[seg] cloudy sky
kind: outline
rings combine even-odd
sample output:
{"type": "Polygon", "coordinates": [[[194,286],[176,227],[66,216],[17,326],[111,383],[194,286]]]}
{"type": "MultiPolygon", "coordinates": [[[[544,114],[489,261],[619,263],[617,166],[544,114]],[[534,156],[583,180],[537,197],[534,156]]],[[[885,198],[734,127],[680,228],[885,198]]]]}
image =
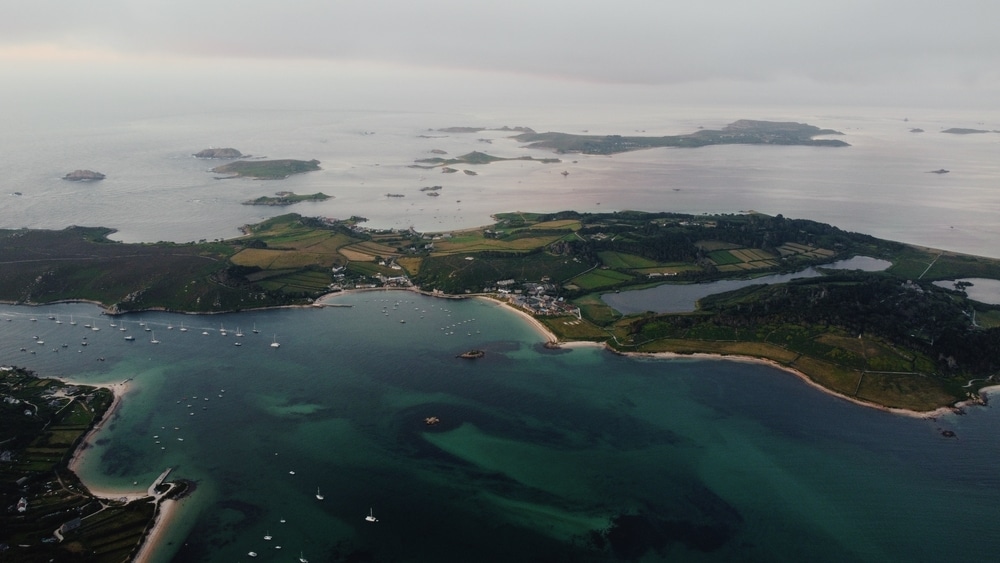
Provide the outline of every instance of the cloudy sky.
{"type": "Polygon", "coordinates": [[[165,96],[163,84],[204,84],[206,77],[239,77],[243,86],[262,79],[288,80],[300,70],[314,77],[349,76],[357,97],[377,97],[404,84],[433,96],[433,84],[460,76],[488,86],[521,80],[560,85],[568,91],[630,91],[694,101],[799,103],[956,108],[991,108],[1000,97],[1000,3],[993,0],[839,0],[832,2],[797,0],[619,0],[615,2],[552,0],[288,0],[265,3],[254,0],[34,0],[7,11],[0,23],[0,77],[27,97],[34,97],[58,80],[110,82],[137,96],[165,96]]]}

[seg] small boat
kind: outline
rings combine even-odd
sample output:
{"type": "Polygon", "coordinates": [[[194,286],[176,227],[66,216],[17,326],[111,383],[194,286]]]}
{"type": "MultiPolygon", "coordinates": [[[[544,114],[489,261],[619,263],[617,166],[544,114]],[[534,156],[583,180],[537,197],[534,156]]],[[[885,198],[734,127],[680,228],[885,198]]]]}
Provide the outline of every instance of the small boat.
{"type": "Polygon", "coordinates": [[[135,337],[131,335],[128,335],[123,338],[127,341],[134,341],[135,339],[135,337]]]}
{"type": "Polygon", "coordinates": [[[241,331],[241,329],[237,328],[237,330],[235,334],[236,337],[243,337],[244,335],[241,331]]]}
{"type": "Polygon", "coordinates": [[[181,332],[186,332],[188,329],[183,326],[183,322],[182,321],[179,330],[181,332]]]}
{"type": "Polygon", "coordinates": [[[378,521],[376,517],[374,517],[373,512],[373,511],[370,507],[370,511],[369,514],[365,518],[366,521],[371,522],[376,522],[378,521]]]}
{"type": "Polygon", "coordinates": [[[273,340],[270,346],[273,348],[277,348],[281,346],[280,345],[276,340],[276,335],[274,335],[273,340]]]}
{"type": "Polygon", "coordinates": [[[238,341],[237,341],[233,343],[235,344],[233,345],[238,346],[242,346],[242,343],[238,341]]]}
{"type": "Polygon", "coordinates": [[[321,488],[317,487],[317,491],[315,496],[317,500],[324,500],[325,497],[321,494],[320,489],[321,488]]]}
{"type": "Polygon", "coordinates": [[[70,321],[70,325],[75,326],[77,323],[73,320],[73,316],[71,315],[70,321]]]}
{"type": "Polygon", "coordinates": [[[160,342],[155,337],[155,331],[152,335],[150,342],[150,343],[155,344],[159,344],[160,342]]]}
{"type": "Polygon", "coordinates": [[[272,538],[272,537],[268,531],[263,537],[264,540],[270,541],[272,538]]]}
{"type": "Polygon", "coordinates": [[[257,557],[257,553],[253,551],[249,551],[251,552],[248,552],[248,556],[251,557],[257,557]]]}
{"type": "Polygon", "coordinates": [[[253,328],[252,332],[256,334],[260,332],[257,328],[256,330],[255,322],[253,328]]]}
{"type": "Polygon", "coordinates": [[[96,326],[92,326],[91,329],[93,331],[99,331],[100,329],[100,328],[96,326]]]}
{"type": "Polygon", "coordinates": [[[168,324],[167,329],[169,330],[173,330],[174,326],[173,328],[172,324],[168,324]]]}
{"type": "Polygon", "coordinates": [[[299,560],[300,563],[308,563],[308,561],[305,557],[304,559],[304,555],[302,551],[300,551],[300,555],[299,560]]]}
{"type": "Polygon", "coordinates": [[[62,324],[62,321],[58,319],[55,320],[56,324],[62,324]]]}
{"type": "Polygon", "coordinates": [[[225,336],[227,335],[227,332],[223,325],[220,324],[220,335],[225,336]]]}

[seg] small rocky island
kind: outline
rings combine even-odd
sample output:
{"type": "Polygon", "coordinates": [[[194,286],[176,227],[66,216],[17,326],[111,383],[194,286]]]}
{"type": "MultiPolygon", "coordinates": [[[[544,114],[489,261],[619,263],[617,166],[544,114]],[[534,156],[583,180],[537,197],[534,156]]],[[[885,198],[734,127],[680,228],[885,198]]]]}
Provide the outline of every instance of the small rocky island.
{"type": "Polygon", "coordinates": [[[66,174],[63,178],[64,180],[73,181],[96,181],[105,179],[105,174],[89,170],[79,169],[66,174]]]}
{"type": "Polygon", "coordinates": [[[231,174],[227,178],[246,177],[256,179],[276,180],[286,178],[291,175],[319,170],[320,161],[314,159],[309,161],[289,159],[280,159],[278,160],[254,160],[248,161],[242,160],[215,167],[211,171],[216,173],[231,174]]]}
{"type": "Polygon", "coordinates": [[[238,150],[234,148],[207,148],[209,149],[204,149],[194,154],[193,157],[204,159],[229,159],[242,158],[249,155],[244,155],[238,150]]]}
{"type": "Polygon", "coordinates": [[[290,205],[304,201],[324,201],[333,197],[320,192],[309,194],[300,195],[287,191],[281,191],[272,196],[262,196],[252,200],[244,201],[243,205],[285,206],[290,205]]]}
{"type": "Polygon", "coordinates": [[[485,356],[485,352],[477,349],[473,349],[463,353],[457,356],[458,358],[467,359],[477,359],[481,358],[485,356]]]}

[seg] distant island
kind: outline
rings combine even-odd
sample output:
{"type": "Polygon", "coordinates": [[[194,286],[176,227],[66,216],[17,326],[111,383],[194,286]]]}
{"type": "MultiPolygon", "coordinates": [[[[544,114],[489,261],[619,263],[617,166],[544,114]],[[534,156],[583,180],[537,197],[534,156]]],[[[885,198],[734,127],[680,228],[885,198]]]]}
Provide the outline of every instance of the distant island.
{"type": "Polygon", "coordinates": [[[249,155],[244,155],[238,150],[234,148],[207,148],[209,149],[204,149],[194,154],[195,158],[208,159],[230,159],[247,157],[249,155]]]}
{"type": "Polygon", "coordinates": [[[988,133],[992,132],[988,130],[965,128],[951,128],[941,131],[945,133],[961,135],[976,134],[988,133]]]}
{"type": "Polygon", "coordinates": [[[212,168],[212,172],[227,174],[231,174],[230,178],[237,177],[245,177],[270,180],[283,179],[291,175],[319,170],[320,161],[316,160],[307,161],[288,159],[278,159],[280,160],[238,161],[212,168]]]}
{"type": "MultiPolygon", "coordinates": [[[[418,163],[410,166],[416,168],[430,169],[437,167],[442,167],[443,172],[457,172],[457,170],[451,166],[458,164],[464,164],[481,165],[505,161],[528,161],[537,162],[545,164],[558,163],[562,161],[557,158],[537,158],[530,156],[526,156],[507,158],[494,156],[477,151],[472,152],[459,156],[451,158],[435,157],[420,159],[414,162],[418,163]]],[[[476,175],[473,171],[465,170],[465,174],[476,175]]]]}
{"type": "Polygon", "coordinates": [[[505,126],[498,128],[476,127],[450,127],[438,129],[439,132],[456,133],[476,133],[484,131],[518,132],[523,133],[534,133],[534,130],[528,127],[514,127],[505,126]]]}
{"type": "Polygon", "coordinates": [[[93,181],[105,179],[105,174],[90,170],[79,169],[66,174],[63,178],[64,180],[73,181],[93,181]]]}
{"type": "Polygon", "coordinates": [[[929,171],[929,173],[940,174],[945,174],[950,172],[951,171],[946,169],[940,168],[942,169],[932,170],[934,171],[929,171]]]}
{"type": "Polygon", "coordinates": [[[523,133],[513,137],[517,141],[528,143],[529,148],[552,149],[559,153],[601,154],[606,155],[651,148],[664,147],[693,148],[711,145],[740,144],[797,145],[831,147],[845,147],[850,145],[842,140],[832,139],[814,139],[814,137],[824,135],[842,135],[843,133],[830,129],[821,129],[811,125],[793,122],[783,122],[740,120],[728,125],[721,130],[703,129],[691,134],[659,137],[608,135],[581,135],[555,132],[539,133],[523,133]]]}
{"type": "Polygon", "coordinates": [[[923,129],[919,128],[914,128],[910,129],[911,134],[912,133],[923,133],[924,131],[923,129]]]}
{"type": "Polygon", "coordinates": [[[276,192],[275,196],[262,196],[255,199],[243,202],[244,205],[284,206],[290,205],[305,201],[324,201],[332,197],[320,192],[313,194],[309,194],[299,195],[292,192],[284,191],[276,192]]]}

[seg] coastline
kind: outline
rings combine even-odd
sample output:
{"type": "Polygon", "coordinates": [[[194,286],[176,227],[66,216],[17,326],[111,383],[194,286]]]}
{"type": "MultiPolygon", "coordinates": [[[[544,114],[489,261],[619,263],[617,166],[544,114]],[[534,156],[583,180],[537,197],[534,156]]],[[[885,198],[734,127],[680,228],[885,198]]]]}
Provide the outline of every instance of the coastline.
{"type": "MultiPolygon", "coordinates": [[[[111,390],[113,395],[112,403],[101,419],[83,437],[67,464],[67,468],[76,475],[92,496],[100,499],[118,501],[127,503],[146,500],[156,505],[153,519],[146,532],[134,551],[133,562],[148,563],[158,551],[177,515],[180,501],[173,499],[160,499],[149,495],[150,488],[123,490],[100,487],[84,481],[80,476],[78,470],[91,447],[91,441],[95,439],[106,424],[116,416],[123,403],[124,398],[132,390],[131,379],[127,379],[120,382],[108,385],[96,385],[111,390]]],[[[72,383],[63,378],[58,379],[67,383],[72,383]]]]}
{"type": "MultiPolygon", "coordinates": [[[[605,343],[588,341],[560,342],[554,333],[532,315],[504,301],[483,297],[506,307],[526,320],[546,341],[556,343],[562,348],[589,347],[594,346],[604,348],[614,353],[629,357],[665,360],[678,359],[704,359],[718,361],[731,361],[764,365],[790,373],[813,388],[830,396],[847,401],[859,406],[870,408],[897,415],[923,419],[931,419],[950,413],[960,412],[962,408],[982,403],[974,401],[963,401],[951,406],[947,406],[924,412],[906,409],[889,407],[846,396],[818,384],[802,372],[794,368],[769,359],[750,356],[698,353],[684,354],[669,352],[626,352],[614,350],[605,343]]],[[[982,388],[980,393],[986,393],[1000,389],[1000,385],[982,388]]]]}

